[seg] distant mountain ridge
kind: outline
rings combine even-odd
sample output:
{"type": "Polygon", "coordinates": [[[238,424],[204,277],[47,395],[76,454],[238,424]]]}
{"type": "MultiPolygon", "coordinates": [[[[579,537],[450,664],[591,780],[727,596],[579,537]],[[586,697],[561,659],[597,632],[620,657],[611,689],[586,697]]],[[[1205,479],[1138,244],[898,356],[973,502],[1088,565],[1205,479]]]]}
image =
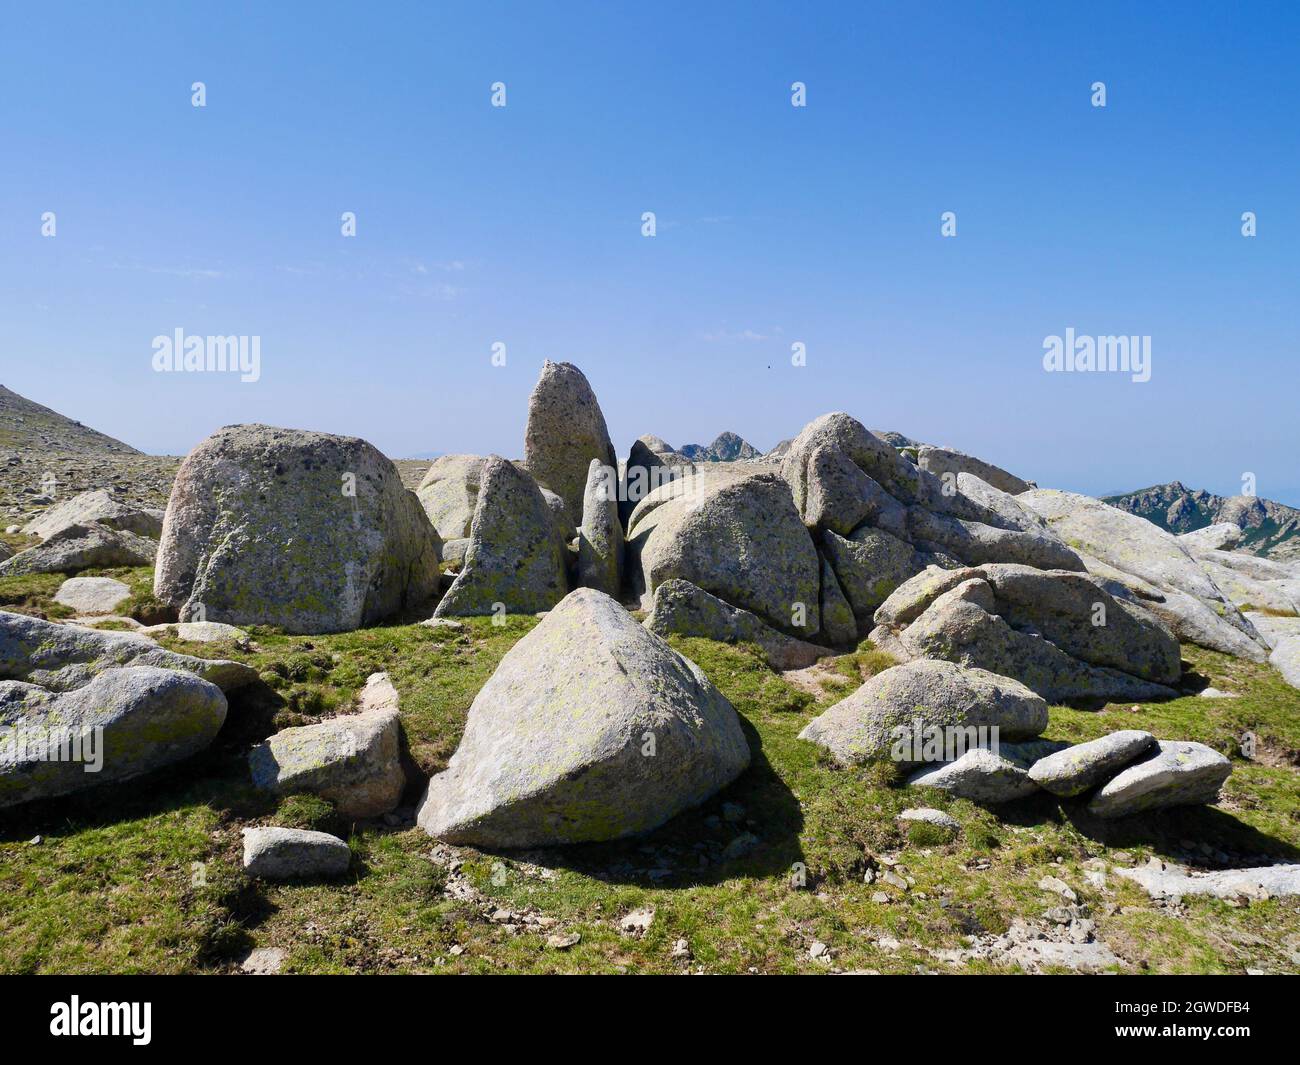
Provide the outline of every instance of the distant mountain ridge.
{"type": "Polygon", "coordinates": [[[1220,522],[1229,522],[1243,529],[1243,536],[1238,547],[1254,554],[1280,559],[1300,558],[1300,509],[1253,496],[1222,497],[1201,489],[1190,489],[1177,481],[1104,498],[1105,502],[1146,519],[1172,533],[1182,534],[1220,522]]]}
{"type": "Polygon", "coordinates": [[[51,409],[30,400],[0,385],[0,450],[19,452],[41,451],[75,453],[109,453],[121,455],[141,455],[139,451],[122,442],[90,428],[51,409]]]}
{"type": "Polygon", "coordinates": [[[710,445],[686,444],[678,449],[679,453],[693,462],[728,462],[758,458],[763,454],[738,435],[729,431],[724,431],[710,445]]]}

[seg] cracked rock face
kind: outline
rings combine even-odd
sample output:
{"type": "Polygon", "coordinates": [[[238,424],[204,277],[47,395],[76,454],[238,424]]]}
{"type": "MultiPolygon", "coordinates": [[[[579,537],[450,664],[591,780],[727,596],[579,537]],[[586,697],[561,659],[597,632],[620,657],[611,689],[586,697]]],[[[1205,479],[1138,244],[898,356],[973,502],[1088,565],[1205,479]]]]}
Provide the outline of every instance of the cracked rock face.
{"type": "Polygon", "coordinates": [[[1164,625],[1132,603],[1118,600],[1097,581],[1073,571],[1046,571],[1010,564],[993,564],[961,571],[971,576],[953,586],[955,577],[930,569],[903,585],[878,610],[871,640],[905,658],[936,658],[1013,677],[1050,701],[1170,698],[1181,669],[1177,641],[1164,625]],[[1117,662],[1138,675],[1114,667],[1117,662]]]}
{"type": "Polygon", "coordinates": [[[179,619],[275,625],[295,634],[349,631],[380,620],[432,596],[438,588],[441,542],[414,494],[405,488],[393,463],[362,439],[259,425],[224,427],[197,446],[182,463],[167,507],[155,578],[155,596],[179,610],[179,619]]]}
{"type": "Polygon", "coordinates": [[[1125,585],[1154,612],[1158,612],[1181,638],[1221,652],[1262,662],[1266,652],[1258,634],[1189,553],[1180,539],[1142,518],[1087,496],[1053,490],[1036,489],[1017,496],[1017,501],[1042,515],[1057,534],[1079,552],[1090,572],[1125,585]]]}
{"type": "Polygon", "coordinates": [[[445,772],[434,776],[420,805],[417,821],[429,834],[446,842],[510,848],[614,839],[645,832],[700,803],[734,780],[749,764],[749,749],[734,709],[695,665],[640,625],[614,599],[590,588],[571,593],[508,652],[471,707],[463,737],[445,772]]]}

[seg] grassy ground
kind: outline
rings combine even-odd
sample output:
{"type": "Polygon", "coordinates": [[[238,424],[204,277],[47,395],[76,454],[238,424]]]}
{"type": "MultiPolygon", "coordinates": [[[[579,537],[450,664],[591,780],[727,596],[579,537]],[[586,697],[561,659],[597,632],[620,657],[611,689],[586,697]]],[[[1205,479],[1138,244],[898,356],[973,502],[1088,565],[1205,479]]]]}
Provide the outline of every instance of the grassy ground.
{"type": "MultiPolygon", "coordinates": [[[[1041,796],[992,813],[965,802],[900,789],[885,768],[838,770],[796,736],[807,720],[889,661],[868,646],[831,664],[843,687],[817,698],[770,671],[753,649],[675,638],[740,712],[753,754],[753,766],[730,789],[647,837],[624,843],[500,856],[442,847],[409,823],[344,823],[324,801],[302,797],[273,801],[250,788],[244,759],[249,744],[279,727],[311,721],[344,708],[371,671],[388,669],[397,687],[412,759],[424,774],[440,771],[456,747],[470,702],[506,651],[537,622],[513,617],[505,626],[471,620],[463,633],[402,624],[329,637],[290,637],[254,629],[252,650],[172,643],[174,650],[237,658],[256,664],[265,682],[236,701],[219,742],[197,759],[143,780],[0,815],[0,972],[232,972],[252,947],[281,947],[287,972],[705,972],[949,971],[929,951],[962,947],[966,936],[1001,932],[1017,917],[1035,921],[1058,901],[1035,886],[1046,873],[1067,881],[1088,907],[1099,934],[1134,972],[1300,971],[1300,903],[1193,900],[1164,906],[1112,872],[1101,888],[1084,881],[1085,861],[1136,865],[1152,855],[1217,865],[1300,858],[1300,694],[1263,667],[1188,648],[1189,666],[1217,687],[1242,694],[1238,699],[1183,698],[1163,705],[1111,706],[1098,713],[1053,707],[1049,737],[1078,740],[1137,726],[1162,737],[1198,739],[1234,756],[1235,770],[1219,807],[1165,812],[1107,825],[1041,796]],[[348,837],[356,858],[351,876],[337,884],[247,882],[240,871],[240,829],[252,823],[321,827],[348,837]],[[916,804],[944,808],[963,825],[957,840],[943,843],[922,825],[903,831],[895,814],[916,804]],[[623,934],[620,919],[641,908],[655,911],[644,936],[623,934]],[[907,890],[864,880],[892,861],[910,883],[907,890]],[[1256,735],[1256,761],[1243,759],[1238,747],[1245,731],[1256,735]],[[830,948],[826,958],[809,957],[815,941],[830,948]]],[[[28,589],[30,609],[42,609],[42,590],[28,589]]],[[[1004,970],[997,962],[978,962],[972,971],[1004,970]]]]}

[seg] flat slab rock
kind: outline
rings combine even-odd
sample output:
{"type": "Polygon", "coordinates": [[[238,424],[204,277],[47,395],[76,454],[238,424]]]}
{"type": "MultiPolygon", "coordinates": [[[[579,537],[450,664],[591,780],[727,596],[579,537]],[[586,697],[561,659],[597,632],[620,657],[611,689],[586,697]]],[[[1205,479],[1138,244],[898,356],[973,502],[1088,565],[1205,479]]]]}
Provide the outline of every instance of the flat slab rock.
{"type": "Polygon", "coordinates": [[[1107,779],[1154,747],[1156,742],[1152,734],[1139,730],[1122,730],[1092,741],[1074,745],[1035,761],[1029,770],[1030,778],[1041,787],[1059,797],[1071,797],[1079,795],[1107,779]]]}
{"type": "Polygon", "coordinates": [[[136,633],[100,631],[75,625],[63,625],[0,610],[0,680],[13,679],[33,683],[54,691],[70,691],[85,685],[98,673],[120,666],[152,666],[194,673],[228,692],[255,681],[259,675],[252,667],[238,662],[216,659],[205,659],[172,652],[160,647],[151,639],[136,633]]]}
{"type": "Polygon", "coordinates": [[[907,780],[907,787],[936,787],[956,797],[967,799],[978,804],[995,805],[1022,798],[1038,790],[1038,786],[1024,769],[1010,760],[983,748],[974,748],[954,761],[923,769],[907,780]]]}
{"type": "Polygon", "coordinates": [[[351,852],[346,842],[328,833],[276,827],[255,827],[243,829],[243,868],[251,876],[274,880],[331,878],[346,873],[351,863],[351,852]]]}
{"type": "Polygon", "coordinates": [[[1208,895],[1219,898],[1236,898],[1242,896],[1255,899],[1283,898],[1300,896],[1300,864],[1279,865],[1198,873],[1192,873],[1180,868],[1168,866],[1153,858],[1147,865],[1135,868],[1114,867],[1116,873],[1139,884],[1154,898],[1176,898],[1188,895],[1208,895]]]}
{"type": "Polygon", "coordinates": [[[142,634],[155,638],[162,636],[186,642],[197,642],[204,643],[247,640],[247,634],[244,630],[221,622],[204,621],[172,623],[148,626],[137,630],[142,634]]]}
{"type": "Polygon", "coordinates": [[[960,828],[960,823],[952,816],[942,811],[931,808],[911,808],[903,811],[898,815],[898,820],[913,823],[926,823],[956,833],[960,828]]]}
{"type": "Polygon", "coordinates": [[[1087,810],[1095,816],[1111,819],[1147,811],[1185,805],[1211,804],[1217,801],[1219,790],[1232,771],[1231,761],[1217,751],[1203,744],[1186,741],[1157,741],[1156,748],[1144,759],[1127,767],[1100,788],[1089,803],[1087,810]]]}
{"type": "Polygon", "coordinates": [[[130,588],[123,582],[108,577],[76,577],[65,580],[54,596],[55,602],[69,607],[81,615],[105,615],[113,613],[119,605],[131,596],[130,588]]]}

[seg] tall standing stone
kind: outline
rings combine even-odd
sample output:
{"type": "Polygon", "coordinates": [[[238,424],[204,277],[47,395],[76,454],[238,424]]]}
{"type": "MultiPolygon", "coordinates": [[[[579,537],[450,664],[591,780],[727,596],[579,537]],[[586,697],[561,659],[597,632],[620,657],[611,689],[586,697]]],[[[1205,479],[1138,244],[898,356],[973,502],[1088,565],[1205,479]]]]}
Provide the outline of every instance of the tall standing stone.
{"type": "Polygon", "coordinates": [[[597,589],[617,598],[622,584],[624,543],[623,531],[618,512],[617,489],[618,476],[616,469],[602,464],[599,459],[593,459],[590,464],[583,502],[582,523],[579,533],[579,585],[597,589]]]}
{"type": "Polygon", "coordinates": [[[581,515],[590,461],[595,459],[612,468],[617,468],[617,462],[606,424],[595,395],[582,371],[568,363],[553,363],[547,359],[529,400],[524,446],[526,465],[537,481],[562,497],[571,516],[581,515]]]}

